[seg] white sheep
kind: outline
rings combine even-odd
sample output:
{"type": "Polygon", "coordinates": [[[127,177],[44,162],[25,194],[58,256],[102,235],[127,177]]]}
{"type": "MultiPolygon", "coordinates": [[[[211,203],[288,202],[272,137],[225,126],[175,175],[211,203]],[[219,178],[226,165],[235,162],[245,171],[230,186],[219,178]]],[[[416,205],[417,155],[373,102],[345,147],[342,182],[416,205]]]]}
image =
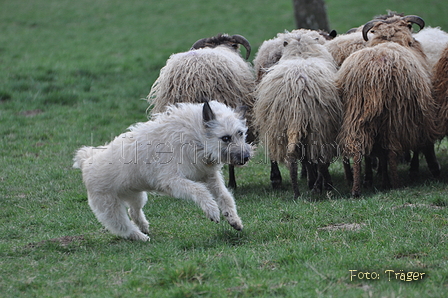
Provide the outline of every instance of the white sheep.
{"type": "MultiPolygon", "coordinates": [[[[279,61],[282,56],[284,49],[284,42],[288,39],[300,39],[301,35],[305,33],[316,32],[320,33],[317,37],[320,44],[325,44],[326,40],[330,40],[336,36],[336,31],[332,31],[329,33],[322,31],[315,31],[307,29],[297,29],[290,32],[285,30],[283,33],[278,33],[276,37],[265,41],[261,45],[258,50],[255,58],[253,62],[256,76],[257,78],[257,82],[260,82],[268,69],[279,61]]],[[[271,184],[274,189],[280,188],[282,181],[281,173],[277,162],[271,159],[271,171],[270,176],[271,184]]],[[[302,175],[306,174],[306,170],[302,169],[302,175]]]]}
{"type": "Polygon", "coordinates": [[[240,42],[246,47],[247,55],[250,55],[250,46],[247,40],[236,34],[237,38],[224,34],[220,34],[214,37],[198,40],[189,51],[171,55],[162,69],[159,76],[153,85],[147,98],[152,105],[152,113],[162,112],[168,104],[179,102],[195,102],[198,98],[205,97],[222,102],[233,108],[244,105],[250,108],[253,104],[252,92],[254,88],[254,78],[252,66],[242,59],[239,49],[240,42]]]}
{"type": "Polygon", "coordinates": [[[414,38],[421,43],[423,50],[427,57],[429,68],[432,69],[436,63],[440,59],[441,55],[444,50],[448,45],[448,33],[440,29],[440,27],[426,27],[417,33],[413,34],[414,38]]]}
{"type": "MultiPolygon", "coordinates": [[[[162,69],[159,76],[152,86],[147,99],[152,106],[151,113],[163,112],[168,104],[173,104],[179,102],[196,102],[201,98],[207,98],[221,102],[233,108],[247,107],[246,119],[250,130],[248,134],[248,142],[254,141],[255,137],[251,128],[251,110],[254,102],[253,93],[255,85],[255,80],[252,66],[242,58],[239,48],[240,43],[246,48],[246,58],[250,56],[251,48],[247,39],[240,35],[217,34],[217,36],[201,39],[194,43],[189,51],[171,55],[162,69]]],[[[229,166],[229,186],[235,188],[236,183],[233,166],[229,166]]]]}
{"type": "Polygon", "coordinates": [[[327,189],[331,187],[331,178],[328,171],[328,166],[338,150],[335,142],[342,115],[342,105],[338,97],[334,82],[336,73],[336,65],[331,55],[322,44],[320,35],[316,32],[307,30],[286,39],[280,60],[274,65],[268,69],[257,86],[255,92],[254,119],[261,139],[268,147],[272,160],[286,162],[289,166],[295,199],[300,195],[297,180],[297,160],[301,160],[307,169],[308,178],[308,185],[317,191],[321,191],[323,183],[327,189]],[[318,180],[313,174],[318,164],[318,180]]]}

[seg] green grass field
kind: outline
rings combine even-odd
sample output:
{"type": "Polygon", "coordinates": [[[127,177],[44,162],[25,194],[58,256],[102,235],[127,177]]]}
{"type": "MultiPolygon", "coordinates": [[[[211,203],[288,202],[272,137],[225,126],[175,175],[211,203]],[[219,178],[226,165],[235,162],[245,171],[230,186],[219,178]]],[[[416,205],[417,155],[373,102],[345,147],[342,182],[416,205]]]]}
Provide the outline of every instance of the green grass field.
{"type": "MultiPolygon", "coordinates": [[[[249,2],[192,0],[188,1],[100,0],[96,1],[40,0],[0,1],[0,297],[386,297],[444,297],[448,289],[448,143],[443,142],[436,147],[443,174],[439,180],[432,180],[423,161],[418,181],[408,181],[408,165],[400,165],[400,174],[405,186],[398,190],[364,189],[361,199],[351,199],[340,161],[330,167],[336,189],[321,196],[310,195],[303,180],[300,185],[303,196],[294,201],[287,171],[283,166],[284,187],[274,192],[269,184],[269,165],[261,149],[247,167],[237,169],[238,189],[234,191],[239,213],[245,225],[243,232],[234,231],[225,221],[214,225],[194,203],[159,195],[151,196],[144,210],[151,225],[151,241],[147,243],[126,241],[112,235],[103,228],[89,208],[80,170],[72,169],[73,152],[82,145],[102,145],[134,123],[146,120],[147,103],[144,99],[170,54],[187,50],[198,39],[222,32],[245,35],[252,44],[254,54],[261,43],[286,29],[295,29],[291,0],[271,1],[261,0],[249,2]]],[[[330,25],[341,33],[389,9],[422,16],[429,25],[448,30],[448,5],[443,1],[379,1],[327,0],[330,25]]]]}

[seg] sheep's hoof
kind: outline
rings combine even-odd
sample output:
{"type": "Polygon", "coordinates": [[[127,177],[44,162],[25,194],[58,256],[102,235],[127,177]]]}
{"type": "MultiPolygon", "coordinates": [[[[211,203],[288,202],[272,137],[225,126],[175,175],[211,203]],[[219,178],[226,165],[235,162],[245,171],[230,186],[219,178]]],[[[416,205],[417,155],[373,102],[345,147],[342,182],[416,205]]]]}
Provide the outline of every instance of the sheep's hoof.
{"type": "Polygon", "coordinates": [[[300,191],[299,190],[295,190],[294,193],[293,199],[298,199],[298,198],[300,195],[300,191]]]}
{"type": "Polygon", "coordinates": [[[324,183],[324,189],[328,191],[330,191],[334,189],[333,184],[331,183],[324,183]]]}
{"type": "Polygon", "coordinates": [[[316,186],[310,191],[314,194],[320,194],[322,193],[322,189],[316,186]]]}
{"type": "Polygon", "coordinates": [[[352,196],[355,198],[359,198],[361,194],[359,190],[355,190],[353,191],[352,192],[352,196]]]}
{"type": "Polygon", "coordinates": [[[392,186],[390,182],[384,182],[382,183],[382,187],[384,190],[388,190],[392,188],[392,186]]]}
{"type": "Polygon", "coordinates": [[[363,182],[363,186],[365,187],[369,187],[369,188],[373,186],[373,180],[369,179],[365,179],[363,182]]]}
{"type": "Polygon", "coordinates": [[[430,166],[429,169],[434,178],[438,178],[440,177],[441,169],[440,165],[437,161],[436,163],[430,166]]]}

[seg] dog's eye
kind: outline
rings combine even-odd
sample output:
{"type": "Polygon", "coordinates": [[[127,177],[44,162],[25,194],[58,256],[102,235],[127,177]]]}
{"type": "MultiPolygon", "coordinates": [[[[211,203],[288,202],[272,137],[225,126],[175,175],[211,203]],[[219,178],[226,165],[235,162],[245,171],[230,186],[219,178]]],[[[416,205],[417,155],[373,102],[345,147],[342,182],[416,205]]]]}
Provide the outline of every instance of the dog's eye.
{"type": "Polygon", "coordinates": [[[243,136],[244,133],[242,131],[238,131],[238,134],[239,136],[243,136]]]}
{"type": "Polygon", "coordinates": [[[227,143],[231,141],[231,136],[230,136],[226,135],[228,136],[223,136],[221,139],[222,141],[227,143]]]}

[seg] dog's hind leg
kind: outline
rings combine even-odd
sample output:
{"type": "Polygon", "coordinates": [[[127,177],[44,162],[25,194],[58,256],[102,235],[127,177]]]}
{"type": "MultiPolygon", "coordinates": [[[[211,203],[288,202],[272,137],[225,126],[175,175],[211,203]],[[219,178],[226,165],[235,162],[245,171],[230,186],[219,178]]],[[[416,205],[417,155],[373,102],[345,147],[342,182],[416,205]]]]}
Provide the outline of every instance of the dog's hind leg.
{"type": "Polygon", "coordinates": [[[199,182],[195,182],[184,178],[177,177],[170,180],[168,183],[166,191],[174,197],[179,198],[186,199],[190,199],[200,206],[205,213],[207,217],[213,221],[218,223],[220,219],[219,209],[217,204],[214,200],[212,195],[205,185],[199,182]]]}
{"type": "Polygon", "coordinates": [[[242,230],[243,226],[242,222],[240,218],[237,213],[235,202],[233,196],[225,186],[223,177],[219,172],[215,172],[214,175],[210,176],[207,182],[209,189],[215,197],[219,207],[223,215],[227,220],[232,227],[237,230],[242,230]]]}
{"type": "Polygon", "coordinates": [[[147,194],[144,192],[140,192],[126,197],[126,201],[129,206],[128,212],[132,220],[137,226],[142,233],[149,234],[149,224],[142,209],[147,201],[147,194]]]}
{"type": "Polygon", "coordinates": [[[137,240],[148,241],[149,237],[141,232],[131,221],[126,211],[126,207],[123,201],[115,195],[109,194],[104,194],[88,193],[89,200],[89,204],[98,219],[110,232],[121,237],[132,240],[137,240]]]}

